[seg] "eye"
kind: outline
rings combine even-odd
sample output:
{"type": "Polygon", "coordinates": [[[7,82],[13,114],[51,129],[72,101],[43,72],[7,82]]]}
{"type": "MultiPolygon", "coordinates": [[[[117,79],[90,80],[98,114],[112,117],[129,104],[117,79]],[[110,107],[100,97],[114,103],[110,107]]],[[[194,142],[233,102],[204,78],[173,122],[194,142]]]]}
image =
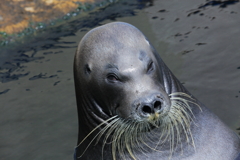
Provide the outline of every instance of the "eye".
{"type": "Polygon", "coordinates": [[[152,72],[154,69],[154,65],[153,61],[150,61],[147,68],[147,72],[148,74],[152,72]]]}
{"type": "Polygon", "coordinates": [[[107,76],[107,80],[110,82],[114,83],[120,80],[119,79],[115,74],[110,74],[107,76]]]}

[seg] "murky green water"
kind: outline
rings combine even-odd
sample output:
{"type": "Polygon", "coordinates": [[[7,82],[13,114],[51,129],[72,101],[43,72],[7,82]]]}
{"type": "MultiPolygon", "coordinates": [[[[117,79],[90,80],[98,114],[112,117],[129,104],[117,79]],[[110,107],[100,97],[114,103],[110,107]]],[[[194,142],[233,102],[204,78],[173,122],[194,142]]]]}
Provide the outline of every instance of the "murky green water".
{"type": "Polygon", "coordinates": [[[72,159],[73,151],[77,141],[77,113],[73,77],[73,58],[77,44],[86,32],[99,25],[114,21],[123,21],[133,24],[145,34],[169,67],[190,92],[221,118],[228,126],[234,130],[240,126],[240,49],[239,45],[240,37],[239,19],[240,9],[240,3],[229,5],[222,9],[219,5],[214,6],[208,5],[204,8],[198,7],[207,3],[200,0],[192,2],[190,0],[178,1],[157,0],[152,2],[134,2],[122,1],[109,7],[97,11],[79,19],[60,26],[49,29],[19,47],[12,49],[1,49],[0,60],[0,149],[0,160],[18,159],[22,160],[64,159],[72,159]]]}

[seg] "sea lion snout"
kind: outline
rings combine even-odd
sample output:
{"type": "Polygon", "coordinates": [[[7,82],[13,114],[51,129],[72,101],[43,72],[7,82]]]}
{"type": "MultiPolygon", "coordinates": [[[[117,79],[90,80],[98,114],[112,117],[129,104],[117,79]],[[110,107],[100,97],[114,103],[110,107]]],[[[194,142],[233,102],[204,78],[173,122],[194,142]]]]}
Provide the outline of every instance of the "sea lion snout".
{"type": "Polygon", "coordinates": [[[168,103],[168,102],[164,97],[159,94],[152,94],[154,95],[147,96],[143,98],[141,98],[137,100],[133,103],[133,107],[135,108],[138,115],[142,118],[147,118],[152,115],[159,115],[163,113],[165,109],[166,111],[170,107],[170,103],[168,103]]]}

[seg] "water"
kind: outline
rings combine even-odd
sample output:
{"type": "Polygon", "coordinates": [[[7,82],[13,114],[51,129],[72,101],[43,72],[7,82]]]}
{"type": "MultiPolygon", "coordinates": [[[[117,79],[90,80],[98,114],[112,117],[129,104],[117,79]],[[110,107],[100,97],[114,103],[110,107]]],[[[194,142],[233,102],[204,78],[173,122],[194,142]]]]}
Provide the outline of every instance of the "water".
{"type": "Polygon", "coordinates": [[[95,11],[88,15],[78,17],[73,21],[45,30],[19,46],[15,46],[8,49],[1,48],[0,61],[0,116],[0,160],[21,159],[27,160],[58,159],[72,159],[73,150],[77,140],[77,113],[73,77],[73,57],[78,43],[85,33],[95,27],[113,21],[123,21],[133,24],[145,34],[169,67],[190,92],[221,118],[228,126],[234,130],[240,126],[240,49],[239,45],[240,37],[239,20],[240,4],[236,3],[222,7],[215,5],[207,5],[207,1],[198,0],[193,2],[189,0],[177,1],[157,0],[159,1],[123,1],[105,8],[95,11]],[[206,5],[204,8],[200,7],[206,5]]]}

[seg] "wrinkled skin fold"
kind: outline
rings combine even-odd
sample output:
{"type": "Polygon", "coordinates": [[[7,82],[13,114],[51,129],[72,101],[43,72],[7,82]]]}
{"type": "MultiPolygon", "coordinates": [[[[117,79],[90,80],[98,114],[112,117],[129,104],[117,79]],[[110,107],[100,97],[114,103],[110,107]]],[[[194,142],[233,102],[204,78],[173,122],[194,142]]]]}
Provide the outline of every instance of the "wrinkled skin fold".
{"type": "Polygon", "coordinates": [[[106,160],[134,159],[144,160],[149,159],[170,160],[194,160],[234,160],[240,151],[240,146],[239,137],[230,130],[224,124],[190,93],[183,86],[167,67],[153,47],[144,35],[136,28],[129,24],[121,22],[114,22],[96,28],[88,32],[82,39],[76,51],[74,62],[74,76],[78,111],[79,129],[78,141],[75,152],[75,159],[90,160],[101,159],[106,160]]]}

